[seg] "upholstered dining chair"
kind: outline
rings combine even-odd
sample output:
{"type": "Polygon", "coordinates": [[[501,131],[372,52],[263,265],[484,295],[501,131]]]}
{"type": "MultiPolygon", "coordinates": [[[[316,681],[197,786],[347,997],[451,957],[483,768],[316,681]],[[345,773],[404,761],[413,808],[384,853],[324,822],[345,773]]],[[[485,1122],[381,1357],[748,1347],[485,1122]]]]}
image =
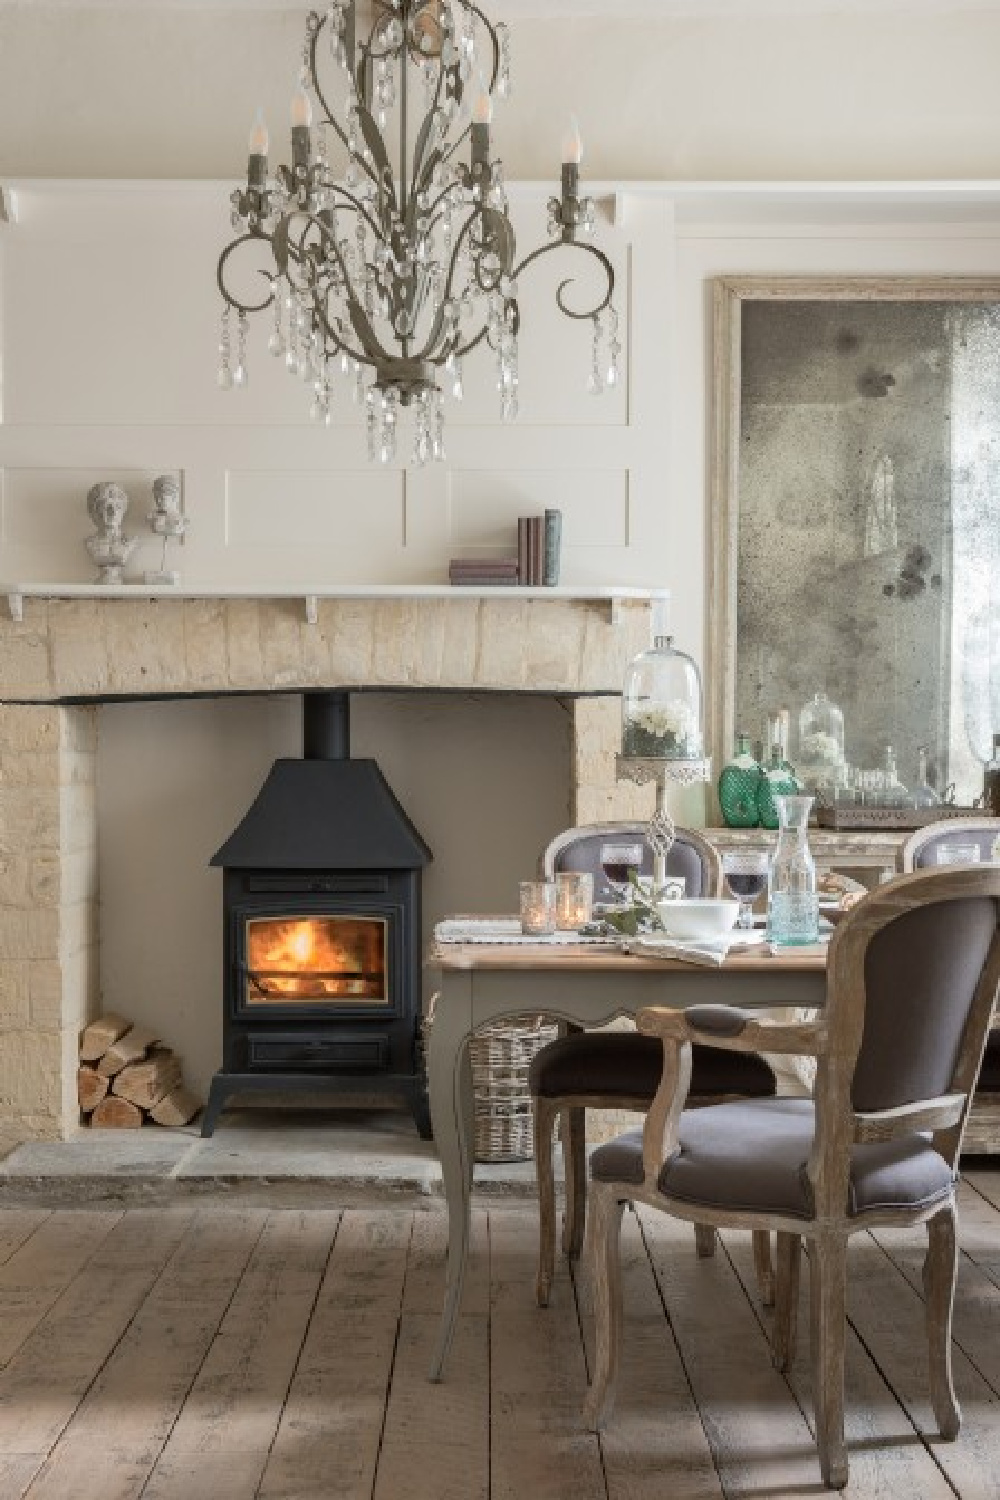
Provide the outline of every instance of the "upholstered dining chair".
{"type": "MultiPolygon", "coordinates": [[[[555,1265],[556,1207],[552,1139],[556,1122],[562,1116],[566,1206],[562,1244],[565,1255],[577,1258],[582,1248],[586,1209],[587,1174],[585,1140],[585,1109],[608,1108],[645,1112],[654,1096],[662,1073],[662,1051],[658,1040],[631,1032],[573,1031],[544,1047],[532,1061],[528,1079],[534,1112],[534,1145],[539,1202],[539,1261],[535,1294],[539,1306],[547,1305],[555,1265]]],[[[701,1046],[695,1049],[690,1103],[715,1103],[727,1098],[774,1095],[776,1077],[764,1058],[701,1046]]],[[[647,823],[623,822],[574,827],[557,836],[541,854],[541,874],[551,879],[561,870],[593,873],[596,902],[616,899],[601,867],[601,845],[617,839],[644,840],[647,823]]],[[[684,877],[687,896],[717,896],[722,890],[722,865],[717,851],[697,831],[679,828],[667,859],[667,876],[684,877]]],[[[755,1264],[764,1302],[773,1303],[774,1285],[768,1236],[764,1233],[754,1241],[755,1264]]],[[[712,1255],[715,1245],[714,1229],[696,1226],[698,1254],[712,1255]]],[[[651,875],[653,854],[645,842],[640,874],[651,875]]]]}
{"type": "Polygon", "coordinates": [[[902,872],[906,873],[925,868],[937,867],[938,848],[944,844],[971,844],[978,847],[981,862],[990,862],[994,842],[1000,832],[1000,819],[984,816],[975,818],[941,819],[913,832],[903,845],[900,856],[902,872]]]}
{"type": "Polygon", "coordinates": [[[832,1489],[847,1484],[848,1460],[844,1436],[845,1299],[848,1237],[872,1226],[928,1226],[924,1281],[932,1405],[942,1438],[955,1439],[962,1421],[951,1378],[951,1319],[957,1264],[955,1188],[959,1150],[994,1002],[1000,990],[1000,867],[967,865],[899,876],[863,900],[837,928],[830,942],[825,1010],[813,1021],[781,1024],[726,1006],[639,1012],[641,1034],[662,1040],[665,1069],[642,1129],[599,1148],[591,1158],[592,1198],[589,1229],[596,1321],[595,1374],[584,1412],[589,1426],[601,1426],[611,1413],[620,1339],[619,1230],[623,1203],[637,1200],[685,1220],[778,1232],[778,1282],[784,1358],[792,1357],[800,1239],[809,1243],[811,1335],[816,1438],[823,1480],[832,1489]],[[695,1110],[685,1109],[693,1044],[709,1041],[719,1047],[814,1055],[818,1062],[815,1099],[762,1099],[695,1110]]]}

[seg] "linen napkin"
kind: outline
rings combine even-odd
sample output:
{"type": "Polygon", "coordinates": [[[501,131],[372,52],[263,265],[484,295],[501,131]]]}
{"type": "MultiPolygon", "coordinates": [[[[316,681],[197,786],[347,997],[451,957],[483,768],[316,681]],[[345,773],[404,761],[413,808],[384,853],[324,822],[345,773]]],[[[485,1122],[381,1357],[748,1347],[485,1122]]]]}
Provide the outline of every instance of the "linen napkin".
{"type": "Polygon", "coordinates": [[[740,931],[723,935],[715,939],[703,939],[696,941],[684,941],[654,934],[642,935],[629,939],[626,946],[629,950],[644,956],[678,959],[704,966],[721,966],[729,952],[761,948],[765,941],[764,934],[750,931],[740,931]]]}

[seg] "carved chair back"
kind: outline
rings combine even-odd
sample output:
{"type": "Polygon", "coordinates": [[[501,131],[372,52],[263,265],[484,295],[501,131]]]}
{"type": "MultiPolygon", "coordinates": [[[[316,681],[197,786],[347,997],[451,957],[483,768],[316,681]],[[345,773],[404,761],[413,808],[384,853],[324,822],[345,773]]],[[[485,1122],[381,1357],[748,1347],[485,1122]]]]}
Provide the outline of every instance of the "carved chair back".
{"type": "Polygon", "coordinates": [[[979,848],[981,862],[990,861],[994,842],[1000,834],[1000,819],[984,816],[979,818],[957,819],[941,819],[914,832],[904,844],[900,854],[902,870],[908,873],[922,868],[937,867],[937,850],[940,845],[949,843],[974,844],[979,848]]]}
{"type": "MultiPolygon", "coordinates": [[[[651,877],[653,870],[653,851],[646,839],[648,822],[626,821],[577,826],[556,836],[543,852],[540,863],[543,876],[551,878],[560,871],[591,872],[594,877],[594,898],[598,903],[617,899],[602,870],[601,849],[605,843],[615,840],[642,842],[643,850],[639,874],[651,877]]],[[[685,879],[687,897],[716,896],[721,895],[723,880],[721,859],[717,850],[702,836],[692,829],[677,828],[674,842],[667,856],[667,876],[685,879]]]]}
{"type": "Polygon", "coordinates": [[[1000,983],[1000,866],[945,867],[899,876],[861,902],[835,932],[830,944],[825,1019],[829,1043],[819,1059],[816,1083],[816,1134],[807,1169],[818,1217],[841,1217],[847,1197],[850,1146],[930,1130],[936,1150],[954,1169],[1000,983]]]}

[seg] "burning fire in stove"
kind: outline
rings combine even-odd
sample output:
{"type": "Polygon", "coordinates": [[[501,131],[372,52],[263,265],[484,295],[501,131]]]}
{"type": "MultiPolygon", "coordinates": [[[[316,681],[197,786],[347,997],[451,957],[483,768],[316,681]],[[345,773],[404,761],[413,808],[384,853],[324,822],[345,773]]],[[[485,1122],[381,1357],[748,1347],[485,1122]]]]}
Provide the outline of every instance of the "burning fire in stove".
{"type": "Polygon", "coordinates": [[[250,920],[247,925],[247,1002],[261,1004],[288,1001],[319,1001],[331,999],[384,1002],[386,997],[386,925],[383,919],[329,916],[250,920]]]}

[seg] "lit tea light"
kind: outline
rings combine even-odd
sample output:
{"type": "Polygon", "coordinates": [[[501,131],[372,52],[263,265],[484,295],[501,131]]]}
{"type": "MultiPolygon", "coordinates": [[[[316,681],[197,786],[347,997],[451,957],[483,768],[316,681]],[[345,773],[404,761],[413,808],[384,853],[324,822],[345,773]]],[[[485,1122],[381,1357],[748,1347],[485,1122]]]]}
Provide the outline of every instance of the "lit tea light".
{"type": "Polygon", "coordinates": [[[593,875],[587,872],[562,872],[556,876],[556,921],[559,930],[576,931],[590,922],[592,916],[594,884],[593,875]]]}
{"type": "Polygon", "coordinates": [[[556,885],[550,881],[526,881],[520,883],[520,910],[521,926],[523,934],[546,935],[554,933],[556,929],[556,885]]]}

